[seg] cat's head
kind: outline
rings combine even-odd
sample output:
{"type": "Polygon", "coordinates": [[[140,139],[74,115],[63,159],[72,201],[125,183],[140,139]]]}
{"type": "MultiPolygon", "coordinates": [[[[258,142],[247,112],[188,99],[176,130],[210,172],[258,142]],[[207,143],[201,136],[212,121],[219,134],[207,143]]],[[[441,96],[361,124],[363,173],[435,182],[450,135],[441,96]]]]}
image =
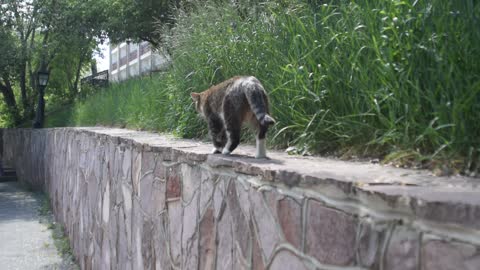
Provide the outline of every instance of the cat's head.
{"type": "Polygon", "coordinates": [[[194,103],[196,111],[201,114],[203,114],[202,109],[202,97],[200,93],[191,92],[191,97],[194,103]]]}

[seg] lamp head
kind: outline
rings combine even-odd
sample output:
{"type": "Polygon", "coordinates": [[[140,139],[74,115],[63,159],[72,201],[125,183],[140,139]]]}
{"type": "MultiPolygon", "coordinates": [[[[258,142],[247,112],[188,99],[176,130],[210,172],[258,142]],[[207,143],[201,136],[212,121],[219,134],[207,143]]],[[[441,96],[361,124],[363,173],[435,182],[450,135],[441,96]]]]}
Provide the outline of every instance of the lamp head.
{"type": "Polygon", "coordinates": [[[44,72],[40,71],[37,73],[38,77],[38,85],[44,87],[47,85],[49,77],[49,73],[48,72],[44,72]]]}

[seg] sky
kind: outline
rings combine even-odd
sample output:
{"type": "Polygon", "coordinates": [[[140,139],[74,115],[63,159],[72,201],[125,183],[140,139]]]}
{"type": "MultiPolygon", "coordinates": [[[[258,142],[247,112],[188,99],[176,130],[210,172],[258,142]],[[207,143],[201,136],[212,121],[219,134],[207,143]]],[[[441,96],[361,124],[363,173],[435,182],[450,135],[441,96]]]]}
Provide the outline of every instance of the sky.
{"type": "Polygon", "coordinates": [[[108,39],[103,45],[101,44],[99,45],[100,53],[100,54],[97,53],[95,54],[95,58],[97,62],[97,68],[98,72],[105,70],[107,70],[109,67],[109,52],[108,47],[109,49],[109,44],[108,39]]]}

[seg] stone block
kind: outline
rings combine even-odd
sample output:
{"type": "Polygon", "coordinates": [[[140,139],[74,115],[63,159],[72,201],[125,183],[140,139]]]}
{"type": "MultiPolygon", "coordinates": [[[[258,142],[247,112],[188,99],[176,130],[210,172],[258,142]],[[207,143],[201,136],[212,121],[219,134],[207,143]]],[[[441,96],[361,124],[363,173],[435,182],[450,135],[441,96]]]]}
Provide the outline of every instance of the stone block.
{"type": "Polygon", "coordinates": [[[134,149],[132,155],[132,182],[133,190],[135,195],[138,195],[139,191],[139,184],[142,177],[142,165],[144,157],[146,157],[146,153],[139,152],[139,150],[138,149],[134,149]]]}
{"type": "Polygon", "coordinates": [[[233,231],[235,251],[236,259],[238,259],[238,263],[250,261],[250,256],[249,252],[251,249],[251,234],[249,225],[249,221],[245,217],[240,207],[240,204],[236,190],[236,186],[234,181],[230,181],[230,182],[227,188],[227,197],[226,195],[227,206],[232,216],[233,226],[233,231]]]}
{"type": "Polygon", "coordinates": [[[94,238],[93,241],[92,258],[92,269],[101,269],[102,262],[101,253],[101,245],[97,242],[102,238],[94,238]]]}
{"type": "Polygon", "coordinates": [[[438,240],[429,240],[424,243],[422,247],[422,270],[476,270],[480,269],[480,253],[475,246],[469,244],[453,242],[449,242],[438,240]]]}
{"type": "MultiPolygon", "coordinates": [[[[199,206],[200,190],[198,189],[196,190],[192,190],[191,197],[185,199],[190,199],[190,200],[182,202],[183,206],[183,213],[182,246],[182,269],[192,269],[197,267],[198,261],[198,236],[199,206]]],[[[188,192],[183,192],[184,197],[188,192]]],[[[188,186],[188,184],[184,184],[184,188],[188,186]]],[[[199,184],[201,179],[197,179],[199,184]]]]}
{"type": "Polygon", "coordinates": [[[201,183],[200,199],[199,212],[201,216],[205,214],[205,211],[211,206],[213,199],[213,195],[215,186],[215,182],[218,178],[218,175],[216,175],[207,170],[202,170],[201,183]]]}
{"type": "Polygon", "coordinates": [[[398,270],[414,270],[418,269],[419,263],[420,241],[420,237],[419,233],[413,230],[402,227],[397,227],[393,232],[386,251],[385,258],[385,269],[398,270]]]}
{"type": "Polygon", "coordinates": [[[117,223],[118,227],[118,236],[116,243],[115,243],[117,251],[116,264],[114,268],[119,269],[132,269],[131,252],[131,234],[130,236],[131,230],[129,233],[127,227],[130,227],[130,224],[127,224],[127,220],[125,218],[125,214],[123,208],[119,208],[118,219],[117,223]],[[125,243],[119,246],[117,243],[125,243]]]}
{"type": "Polygon", "coordinates": [[[200,167],[196,166],[191,166],[186,164],[182,164],[180,168],[181,168],[182,193],[182,200],[186,203],[188,203],[192,200],[196,193],[199,193],[201,182],[201,177],[202,173],[200,167]]]}
{"type": "Polygon", "coordinates": [[[198,238],[198,234],[194,234],[186,243],[185,248],[182,254],[182,269],[196,269],[198,268],[199,260],[199,252],[198,243],[199,239],[198,238]]]}
{"type": "Polygon", "coordinates": [[[110,215],[110,183],[108,180],[107,183],[104,189],[103,188],[102,205],[101,211],[102,221],[105,225],[109,223],[110,215]]]}
{"type": "Polygon", "coordinates": [[[205,212],[203,216],[201,217],[199,227],[200,236],[199,267],[200,270],[206,270],[213,269],[215,264],[216,252],[216,225],[214,215],[214,210],[212,207],[208,207],[205,212]]]}
{"type": "Polygon", "coordinates": [[[124,222],[123,226],[125,226],[126,240],[126,245],[129,250],[129,253],[131,253],[132,239],[132,231],[133,199],[133,193],[131,187],[125,183],[121,183],[121,187],[123,198],[122,204],[123,212],[124,216],[120,216],[121,219],[124,219],[120,222],[124,222]]]}
{"type": "Polygon", "coordinates": [[[309,201],[307,218],[306,223],[306,253],[312,256],[322,263],[341,266],[353,265],[355,257],[355,248],[358,220],[353,216],[328,207],[316,201],[309,201]]]}
{"type": "Polygon", "coordinates": [[[138,185],[136,194],[137,194],[143,212],[148,216],[156,216],[165,210],[166,194],[166,187],[165,182],[155,177],[153,171],[155,165],[150,163],[143,163],[142,168],[145,166],[154,166],[149,169],[145,167],[141,172],[141,176],[138,185]]]}
{"type": "Polygon", "coordinates": [[[111,259],[112,261],[111,254],[111,250],[112,248],[110,244],[109,234],[106,232],[103,233],[104,237],[102,239],[102,245],[100,250],[101,262],[101,269],[111,269],[111,259]]]}
{"type": "Polygon", "coordinates": [[[179,171],[178,166],[172,166],[167,169],[166,174],[166,197],[167,201],[178,200],[181,198],[181,175],[179,171]]]}
{"type": "Polygon", "coordinates": [[[254,189],[250,189],[249,194],[251,205],[251,209],[253,213],[253,222],[256,232],[257,236],[259,240],[260,247],[266,260],[269,260],[273,254],[275,247],[282,241],[278,229],[279,227],[275,220],[273,215],[270,209],[264,199],[262,193],[254,189]]]}
{"type": "MultiPolygon", "coordinates": [[[[253,236],[252,243],[252,270],[264,270],[265,268],[265,262],[262,251],[259,244],[258,238],[255,232],[252,233],[253,236]]],[[[253,224],[250,226],[253,227],[253,224]]]]}
{"type": "Polygon", "coordinates": [[[152,269],[171,269],[170,255],[168,253],[168,246],[169,246],[167,230],[165,226],[165,214],[162,214],[154,218],[153,223],[153,228],[152,233],[149,237],[153,238],[153,243],[154,255],[153,262],[156,267],[152,269]]]}
{"type": "Polygon", "coordinates": [[[386,240],[386,236],[388,228],[388,224],[376,224],[368,220],[362,220],[359,226],[359,234],[357,250],[358,264],[369,269],[379,269],[380,265],[380,261],[382,249],[383,245],[386,240]]]}
{"type": "Polygon", "coordinates": [[[110,212],[110,220],[108,224],[107,231],[108,231],[107,240],[109,241],[110,251],[110,255],[111,261],[110,265],[114,268],[116,267],[117,263],[117,257],[118,257],[116,244],[119,239],[118,236],[118,231],[119,227],[118,222],[120,220],[118,216],[119,216],[119,209],[121,208],[112,208],[110,212]]]}
{"type": "Polygon", "coordinates": [[[233,237],[232,218],[229,209],[225,207],[220,216],[218,221],[217,234],[218,235],[217,242],[217,256],[216,269],[220,270],[227,269],[234,269],[234,259],[233,254],[234,246],[233,237]]]}
{"type": "Polygon", "coordinates": [[[181,263],[181,255],[182,231],[183,223],[182,225],[183,217],[183,208],[180,200],[175,201],[167,202],[168,216],[168,231],[170,247],[170,251],[173,264],[179,267],[181,263]]]}
{"type": "Polygon", "coordinates": [[[155,159],[156,163],[153,169],[153,173],[155,178],[164,181],[166,181],[167,177],[167,174],[169,167],[165,165],[162,158],[162,154],[156,153],[155,154],[156,158],[155,159]]]}
{"type": "Polygon", "coordinates": [[[250,187],[248,184],[244,184],[241,182],[236,180],[232,182],[234,182],[236,186],[236,190],[239,202],[239,205],[241,209],[243,214],[246,218],[247,220],[251,220],[251,209],[249,195],[249,191],[250,187]]]}
{"type": "Polygon", "coordinates": [[[277,216],[278,204],[279,200],[283,199],[285,196],[278,193],[276,189],[272,189],[270,190],[264,190],[262,193],[267,206],[269,207],[270,211],[278,223],[278,214],[277,216]]]}
{"type": "Polygon", "coordinates": [[[132,232],[132,263],[133,269],[137,269],[141,270],[144,269],[144,257],[142,256],[144,252],[149,253],[150,250],[144,250],[143,247],[145,246],[149,246],[151,239],[143,239],[144,230],[149,228],[144,228],[144,224],[148,222],[143,215],[138,198],[134,198],[133,202],[132,211],[132,226],[131,224],[132,232]],[[143,241],[146,240],[146,242],[143,241]]]}
{"type": "Polygon", "coordinates": [[[277,208],[277,213],[278,219],[284,235],[287,241],[299,250],[302,250],[302,206],[298,202],[288,196],[278,201],[277,208]]]}
{"type": "Polygon", "coordinates": [[[293,253],[287,250],[280,250],[275,256],[269,268],[267,269],[272,270],[282,270],[286,269],[305,270],[312,269],[308,267],[307,267],[301,258],[300,258],[293,253]]]}
{"type": "Polygon", "coordinates": [[[98,182],[96,181],[90,181],[85,183],[85,194],[83,194],[83,200],[86,200],[85,207],[89,208],[88,209],[89,219],[89,223],[92,223],[93,221],[100,222],[100,209],[101,203],[100,205],[102,195],[100,192],[100,186],[98,182]]]}
{"type": "Polygon", "coordinates": [[[213,193],[213,197],[214,215],[216,220],[219,220],[223,214],[224,211],[226,206],[225,195],[226,192],[225,187],[225,181],[221,178],[220,177],[215,187],[213,193]]]}
{"type": "Polygon", "coordinates": [[[125,180],[123,181],[131,182],[132,177],[131,173],[132,161],[132,152],[131,148],[123,147],[123,153],[121,161],[121,168],[119,171],[121,172],[120,177],[120,179],[125,180]]]}

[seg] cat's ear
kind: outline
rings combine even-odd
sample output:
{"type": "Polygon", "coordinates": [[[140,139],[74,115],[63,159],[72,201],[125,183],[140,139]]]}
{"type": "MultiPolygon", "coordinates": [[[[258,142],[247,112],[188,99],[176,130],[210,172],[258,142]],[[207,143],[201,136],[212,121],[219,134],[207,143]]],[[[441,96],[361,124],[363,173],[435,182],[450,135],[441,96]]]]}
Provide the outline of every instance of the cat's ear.
{"type": "Polygon", "coordinates": [[[198,102],[200,99],[200,94],[198,93],[192,92],[191,95],[191,99],[192,97],[193,101],[198,102]]]}

